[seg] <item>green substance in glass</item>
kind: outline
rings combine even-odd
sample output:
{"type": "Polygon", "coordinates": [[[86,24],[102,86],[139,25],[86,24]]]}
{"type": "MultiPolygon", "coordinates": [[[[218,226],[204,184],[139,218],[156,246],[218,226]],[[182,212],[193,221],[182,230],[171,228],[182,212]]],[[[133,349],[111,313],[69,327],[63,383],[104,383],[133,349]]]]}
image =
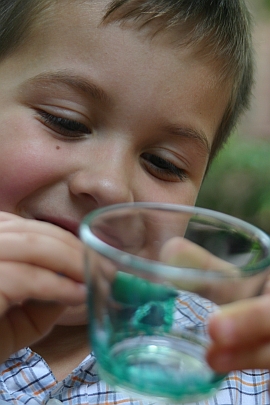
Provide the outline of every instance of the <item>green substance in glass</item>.
{"type": "Polygon", "coordinates": [[[168,287],[161,284],[156,284],[130,274],[118,271],[116,275],[115,279],[112,285],[112,294],[113,298],[123,304],[135,306],[139,306],[149,302],[150,301],[165,301],[171,298],[176,298],[178,294],[177,290],[171,287],[168,287]]]}
{"type": "Polygon", "coordinates": [[[117,308],[111,308],[110,313],[113,328],[118,331],[123,330],[125,336],[127,329],[132,328],[138,332],[143,331],[149,334],[153,334],[153,328],[158,328],[163,331],[168,332],[172,326],[173,322],[173,315],[175,302],[175,298],[178,296],[178,292],[174,288],[150,282],[147,280],[125,273],[118,271],[115,279],[112,285],[112,299],[118,303],[117,308]]]}
{"type": "Polygon", "coordinates": [[[166,345],[165,338],[152,336],[142,336],[128,339],[105,350],[98,344],[99,371],[102,379],[103,377],[108,383],[142,395],[151,396],[151,397],[168,399],[175,402],[180,401],[184,401],[193,402],[209,396],[213,394],[220,384],[224,376],[216,376],[208,366],[204,360],[204,347],[197,344],[187,342],[182,351],[168,336],[166,345]]]}
{"type": "Polygon", "coordinates": [[[141,395],[178,402],[182,401],[193,402],[212,395],[224,377],[216,375],[209,367],[204,359],[205,349],[205,342],[189,334],[176,335],[172,331],[175,302],[178,292],[173,288],[153,283],[143,279],[119,271],[113,283],[111,296],[112,300],[108,305],[108,316],[104,316],[102,327],[100,328],[93,319],[90,325],[90,335],[98,362],[100,375],[107,383],[141,395]]]}

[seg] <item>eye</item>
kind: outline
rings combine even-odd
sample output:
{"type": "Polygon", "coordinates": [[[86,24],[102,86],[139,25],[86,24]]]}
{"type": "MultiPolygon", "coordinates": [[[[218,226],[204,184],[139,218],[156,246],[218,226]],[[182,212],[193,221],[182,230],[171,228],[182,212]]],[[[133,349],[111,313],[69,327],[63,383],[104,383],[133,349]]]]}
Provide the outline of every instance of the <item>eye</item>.
{"type": "Polygon", "coordinates": [[[87,126],[80,122],[68,118],[62,117],[57,116],[42,110],[37,110],[38,114],[42,122],[48,127],[52,129],[61,135],[67,138],[71,139],[82,138],[86,135],[93,133],[87,126]]]}
{"type": "Polygon", "coordinates": [[[149,172],[154,176],[164,181],[176,182],[181,181],[185,181],[188,177],[186,171],[178,167],[171,162],[157,155],[150,153],[144,153],[140,156],[143,159],[144,165],[149,172]]]}

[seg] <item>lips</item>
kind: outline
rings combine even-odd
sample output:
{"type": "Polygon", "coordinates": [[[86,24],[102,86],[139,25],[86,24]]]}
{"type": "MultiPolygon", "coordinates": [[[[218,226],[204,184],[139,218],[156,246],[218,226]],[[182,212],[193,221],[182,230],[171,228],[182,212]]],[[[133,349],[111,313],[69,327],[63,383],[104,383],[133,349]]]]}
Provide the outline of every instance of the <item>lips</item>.
{"type": "Polygon", "coordinates": [[[80,221],[78,221],[66,218],[62,218],[46,217],[47,218],[41,217],[42,218],[36,217],[36,220],[44,222],[50,223],[59,227],[65,230],[70,232],[77,237],[78,237],[78,233],[80,221]]]}

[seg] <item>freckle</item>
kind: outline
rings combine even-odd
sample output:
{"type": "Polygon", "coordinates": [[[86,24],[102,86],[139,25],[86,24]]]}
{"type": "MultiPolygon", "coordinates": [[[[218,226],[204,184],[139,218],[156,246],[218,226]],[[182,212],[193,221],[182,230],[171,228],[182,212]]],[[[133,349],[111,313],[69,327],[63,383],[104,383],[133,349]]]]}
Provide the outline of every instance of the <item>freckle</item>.
{"type": "Polygon", "coordinates": [[[60,146],[56,146],[56,149],[59,150],[60,148],[60,146]]]}

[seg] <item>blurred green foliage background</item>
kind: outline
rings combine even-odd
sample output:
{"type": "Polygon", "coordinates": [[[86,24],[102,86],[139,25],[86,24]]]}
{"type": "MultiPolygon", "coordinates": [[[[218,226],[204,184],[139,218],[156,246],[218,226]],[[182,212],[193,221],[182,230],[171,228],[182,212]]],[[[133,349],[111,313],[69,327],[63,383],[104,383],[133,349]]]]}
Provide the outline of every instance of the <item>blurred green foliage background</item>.
{"type": "Polygon", "coordinates": [[[231,138],[228,143],[214,161],[203,183],[196,205],[227,213],[247,221],[259,227],[270,234],[270,72],[269,68],[270,64],[270,0],[245,0],[253,12],[254,18],[254,35],[255,55],[257,68],[255,86],[253,93],[253,101],[249,111],[242,120],[242,124],[238,126],[238,131],[231,138]]]}
{"type": "Polygon", "coordinates": [[[263,0],[263,5],[262,3],[263,7],[264,7],[269,10],[270,10],[270,0],[263,0]]]}
{"type": "Polygon", "coordinates": [[[213,162],[207,174],[201,189],[196,205],[227,213],[247,221],[259,227],[270,234],[270,144],[269,140],[244,138],[235,134],[213,162]]]}

